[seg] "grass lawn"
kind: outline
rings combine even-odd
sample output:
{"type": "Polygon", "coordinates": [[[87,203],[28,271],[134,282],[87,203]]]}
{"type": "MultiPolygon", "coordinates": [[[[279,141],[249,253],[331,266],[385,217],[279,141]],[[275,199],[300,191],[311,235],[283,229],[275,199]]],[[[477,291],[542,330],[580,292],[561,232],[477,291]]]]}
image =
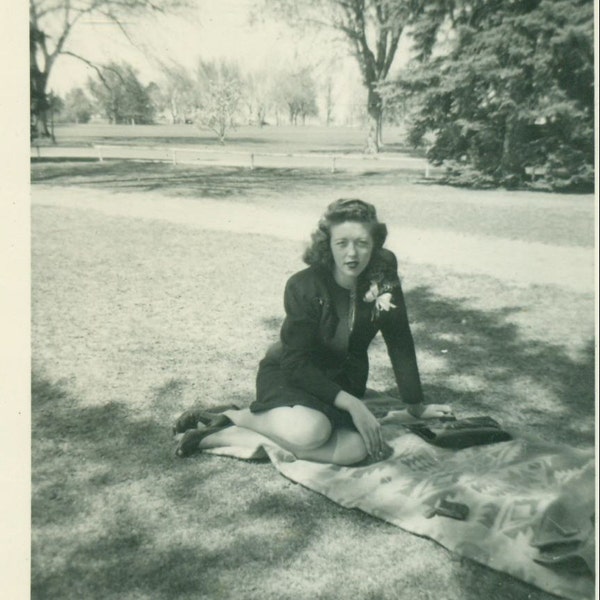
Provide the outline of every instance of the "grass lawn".
{"type": "MultiPolygon", "coordinates": [[[[147,125],[120,125],[100,124],[68,125],[56,126],[55,134],[58,144],[66,146],[80,146],[92,144],[109,144],[155,146],[181,146],[196,145],[212,147],[226,150],[231,148],[267,152],[362,152],[365,146],[366,130],[358,127],[292,126],[287,125],[258,127],[254,126],[241,126],[228,132],[225,145],[221,145],[212,131],[202,129],[190,124],[171,125],[167,124],[147,125]]],[[[385,152],[415,153],[406,148],[404,130],[390,126],[384,130],[385,152]]]]}
{"type": "MultiPolygon", "coordinates": [[[[175,459],[169,425],[179,412],[196,402],[212,405],[230,401],[245,405],[252,400],[256,365],[267,345],[276,338],[282,315],[282,289],[287,276],[301,267],[297,241],[240,232],[230,233],[165,222],[113,216],[88,210],[34,204],[32,212],[32,416],[33,423],[32,598],[163,599],[172,598],[325,599],[548,600],[552,597],[515,579],[453,555],[435,543],[336,504],[281,477],[270,464],[199,455],[186,460],[175,459]]],[[[437,265],[403,262],[402,275],[428,401],[452,403],[458,415],[491,414],[505,425],[539,437],[586,448],[594,444],[594,356],[593,293],[578,293],[556,286],[522,286],[483,275],[448,272],[437,265]]],[[[439,188],[419,221],[417,185],[404,188],[385,174],[366,180],[348,176],[333,183],[316,175],[258,173],[252,180],[241,170],[160,170],[165,166],[132,167],[73,164],[34,165],[33,182],[60,187],[69,183],[104,188],[143,194],[147,186],[192,199],[208,196],[229,203],[233,212],[240,203],[282,207],[293,199],[293,208],[316,216],[344,188],[374,200],[384,213],[394,216],[393,198],[406,192],[406,217],[412,225],[491,235],[546,243],[590,247],[586,199],[537,195],[504,197],[492,191],[482,195],[490,201],[484,209],[467,193],[446,189],[449,205],[445,212],[439,188]]],[[[394,380],[381,343],[376,342],[372,356],[371,388],[389,390],[394,380]]]]}

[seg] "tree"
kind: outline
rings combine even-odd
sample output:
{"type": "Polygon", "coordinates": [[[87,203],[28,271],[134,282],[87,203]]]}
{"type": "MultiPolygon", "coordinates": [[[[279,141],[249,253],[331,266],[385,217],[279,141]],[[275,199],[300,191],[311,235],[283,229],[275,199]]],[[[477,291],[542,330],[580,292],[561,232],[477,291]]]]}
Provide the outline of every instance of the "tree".
{"type": "Polygon", "coordinates": [[[126,34],[125,21],[128,16],[144,14],[150,12],[161,12],[185,5],[185,0],[30,0],[30,107],[32,136],[49,136],[48,123],[48,115],[49,107],[47,95],[47,86],[50,75],[60,56],[71,56],[97,69],[92,62],[68,48],[68,41],[73,31],[85,17],[92,16],[106,20],[116,26],[126,34]]]}
{"type": "Polygon", "coordinates": [[[196,84],[193,77],[182,65],[172,62],[168,64],[165,63],[161,65],[161,73],[162,75],[159,86],[162,99],[161,103],[162,108],[168,112],[172,123],[184,123],[192,118],[196,105],[196,97],[195,88],[196,84]]]}
{"type": "Polygon", "coordinates": [[[334,113],[338,98],[337,86],[336,85],[337,76],[340,71],[341,64],[338,56],[331,56],[331,57],[320,60],[312,72],[315,77],[322,101],[323,115],[326,126],[330,126],[334,119],[334,113]]]}
{"type": "Polygon", "coordinates": [[[273,78],[271,69],[267,68],[264,68],[248,72],[245,77],[243,87],[244,87],[243,100],[245,104],[249,124],[255,123],[261,127],[266,123],[267,112],[273,103],[273,78]]]}
{"type": "Polygon", "coordinates": [[[332,76],[328,76],[325,81],[324,85],[325,105],[325,123],[328,127],[332,123],[333,119],[334,99],[334,85],[332,76]]]}
{"type": "Polygon", "coordinates": [[[407,94],[418,107],[412,118],[411,139],[416,144],[428,133],[434,133],[433,144],[427,153],[431,160],[451,166],[456,179],[493,185],[520,185],[527,181],[532,170],[545,173],[548,184],[555,188],[563,187],[580,188],[593,185],[594,143],[594,45],[593,4],[591,0],[496,0],[487,3],[481,2],[462,3],[461,10],[452,16],[455,34],[449,52],[435,56],[433,39],[444,23],[438,12],[431,26],[427,43],[421,43],[421,60],[403,73],[398,82],[384,93],[391,101],[405,99],[407,94]]]}
{"type": "Polygon", "coordinates": [[[307,116],[314,116],[318,114],[316,99],[316,85],[310,73],[310,67],[306,67],[293,71],[280,71],[277,75],[274,82],[274,97],[277,104],[287,110],[290,124],[297,125],[299,117],[304,125],[307,116]]]}
{"type": "Polygon", "coordinates": [[[112,62],[101,69],[101,76],[96,80],[89,78],[88,83],[88,88],[99,108],[104,112],[110,123],[118,124],[122,123],[143,124],[152,123],[154,114],[154,108],[147,89],[139,81],[133,68],[124,62],[120,64],[112,62]]]}
{"type": "Polygon", "coordinates": [[[266,5],[275,14],[294,26],[301,24],[330,28],[341,34],[344,40],[349,43],[352,54],[356,59],[360,68],[363,84],[367,91],[367,111],[369,118],[369,127],[366,148],[367,152],[378,152],[382,142],[382,123],[384,106],[379,87],[386,79],[390,71],[402,34],[425,3],[418,0],[307,0],[300,2],[293,0],[266,0],[266,5]]]}
{"type": "Polygon", "coordinates": [[[65,96],[63,116],[64,120],[68,122],[81,123],[87,123],[89,122],[94,111],[94,107],[92,102],[82,88],[77,87],[70,90],[65,96]]]}
{"type": "Polygon", "coordinates": [[[51,92],[47,94],[47,109],[49,117],[49,136],[54,143],[55,139],[54,128],[55,118],[63,112],[65,105],[63,99],[59,96],[55,94],[51,90],[51,92]]]}
{"type": "Polygon", "coordinates": [[[224,145],[227,130],[235,127],[235,118],[238,112],[242,96],[242,79],[238,65],[222,59],[214,61],[200,61],[197,70],[197,101],[194,121],[198,126],[212,130],[217,134],[220,143],[224,145]]]}

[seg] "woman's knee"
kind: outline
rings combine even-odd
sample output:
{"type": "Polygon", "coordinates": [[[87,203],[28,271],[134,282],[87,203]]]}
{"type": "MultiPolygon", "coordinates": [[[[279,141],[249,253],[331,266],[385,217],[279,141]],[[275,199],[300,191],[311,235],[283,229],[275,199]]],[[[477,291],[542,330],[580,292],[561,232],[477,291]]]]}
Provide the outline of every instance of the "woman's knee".
{"type": "Polygon", "coordinates": [[[278,427],[281,431],[280,436],[288,442],[292,448],[299,450],[308,450],[317,448],[325,444],[331,436],[332,432],[332,427],[328,418],[322,413],[316,410],[306,407],[298,405],[299,406],[287,407],[286,410],[277,415],[278,423],[278,427]]]}

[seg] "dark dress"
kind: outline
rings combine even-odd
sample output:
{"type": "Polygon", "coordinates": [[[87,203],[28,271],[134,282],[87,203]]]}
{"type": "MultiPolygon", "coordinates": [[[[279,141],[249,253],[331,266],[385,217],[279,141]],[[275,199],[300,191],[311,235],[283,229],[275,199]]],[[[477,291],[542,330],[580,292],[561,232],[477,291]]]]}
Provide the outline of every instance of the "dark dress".
{"type": "Polygon", "coordinates": [[[402,401],[409,404],[423,402],[421,386],[413,342],[398,274],[396,258],[390,251],[383,249],[374,254],[365,272],[359,277],[355,294],[337,284],[330,270],[320,266],[311,266],[293,275],[286,284],[284,302],[286,316],[281,329],[280,340],[271,346],[260,363],[256,383],[256,400],[250,407],[251,412],[260,412],[277,407],[301,405],[318,410],[326,415],[334,427],[354,428],[350,414],[334,406],[335,396],[342,390],[362,399],[365,393],[369,367],[367,349],[378,330],[383,334],[402,401]],[[380,293],[391,292],[394,309],[377,311],[375,301],[365,301],[365,296],[374,282],[380,293]]]}

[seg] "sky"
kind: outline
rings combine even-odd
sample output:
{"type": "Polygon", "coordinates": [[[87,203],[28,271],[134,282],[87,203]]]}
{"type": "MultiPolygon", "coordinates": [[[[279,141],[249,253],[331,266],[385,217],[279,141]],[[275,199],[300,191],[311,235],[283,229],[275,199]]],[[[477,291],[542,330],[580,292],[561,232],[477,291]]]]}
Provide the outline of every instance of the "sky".
{"type": "MultiPolygon", "coordinates": [[[[282,23],[264,19],[251,23],[250,14],[256,0],[196,0],[196,7],[182,16],[164,16],[128,22],[127,28],[134,43],[130,42],[115,25],[97,20],[87,19],[75,28],[68,43],[68,49],[95,62],[103,63],[112,60],[126,60],[138,69],[140,79],[145,83],[158,78],[158,64],[174,61],[192,69],[199,59],[223,57],[238,61],[243,67],[256,68],[271,62],[284,64],[298,56],[311,63],[321,63],[329,57],[345,55],[339,47],[335,51],[323,38],[322,34],[299,34],[282,23]]],[[[62,56],[56,64],[49,82],[49,88],[61,95],[73,87],[84,85],[89,76],[95,76],[94,69],[71,57],[62,56]]],[[[337,70],[355,78],[359,75],[354,60],[348,57],[337,70]]]]}

